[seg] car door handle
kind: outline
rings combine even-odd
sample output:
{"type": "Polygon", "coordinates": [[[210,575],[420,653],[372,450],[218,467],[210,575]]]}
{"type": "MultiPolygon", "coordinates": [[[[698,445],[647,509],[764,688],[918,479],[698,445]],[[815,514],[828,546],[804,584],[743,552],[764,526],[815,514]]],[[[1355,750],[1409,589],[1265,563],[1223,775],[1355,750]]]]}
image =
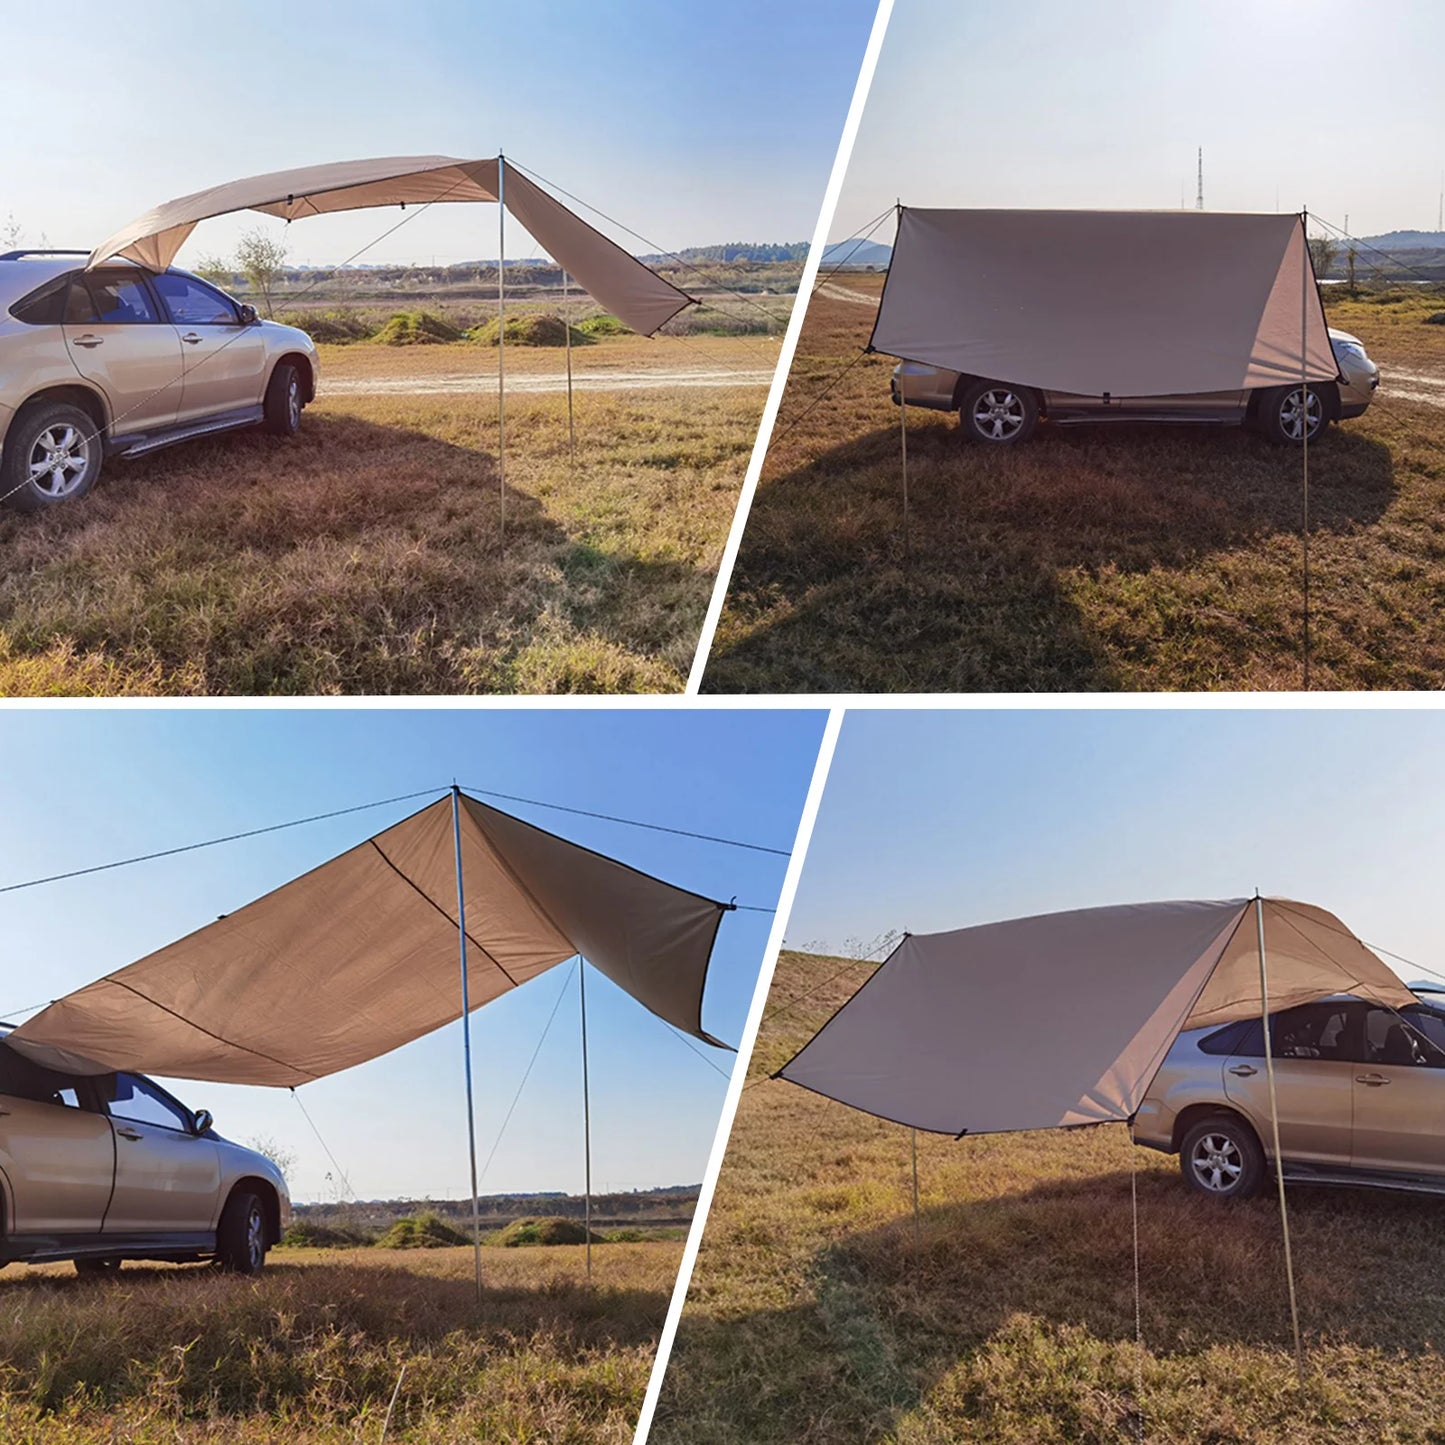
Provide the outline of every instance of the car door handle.
{"type": "Polygon", "coordinates": [[[193,332],[183,335],[181,338],[183,342],[194,345],[199,344],[203,338],[198,334],[193,332]]]}
{"type": "Polygon", "coordinates": [[[1229,1072],[1237,1076],[1244,1077],[1249,1077],[1253,1076],[1258,1072],[1256,1068],[1249,1065],[1245,1064],[1230,1067],[1229,1072]]]}
{"type": "Polygon", "coordinates": [[[129,1128],[121,1128],[116,1130],[119,1137],[131,1140],[141,1140],[144,1136],[139,1132],[129,1128]]]}
{"type": "Polygon", "coordinates": [[[1374,1073],[1369,1074],[1363,1074],[1355,1076],[1356,1082],[1373,1087],[1386,1085],[1391,1082],[1387,1077],[1374,1073]]]}
{"type": "Polygon", "coordinates": [[[74,344],[87,349],[97,347],[103,344],[103,338],[89,334],[74,338],[74,344]]]}

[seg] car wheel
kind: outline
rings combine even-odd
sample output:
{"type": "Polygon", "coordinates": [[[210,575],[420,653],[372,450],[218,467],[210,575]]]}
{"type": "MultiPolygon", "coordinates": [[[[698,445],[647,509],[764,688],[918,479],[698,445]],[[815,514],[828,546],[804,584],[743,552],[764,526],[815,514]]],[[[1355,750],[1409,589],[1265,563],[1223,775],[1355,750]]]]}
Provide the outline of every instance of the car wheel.
{"type": "Polygon", "coordinates": [[[264,399],[264,427],[274,435],[289,437],[295,435],[299,429],[304,402],[301,377],[298,369],[293,363],[283,362],[277,366],[272,374],[264,399]]]}
{"type": "Polygon", "coordinates": [[[1254,1131],[1242,1120],[1232,1115],[1215,1115],[1200,1121],[1187,1131],[1181,1143],[1180,1166],[1185,1179],[1197,1192],[1219,1199],[1251,1198],[1261,1188],[1265,1173],[1265,1157],[1254,1131]]]}
{"type": "Polygon", "coordinates": [[[250,1191],[238,1190],[232,1194],[223,1210],[217,1234],[217,1263],[226,1271],[244,1274],[256,1274],[263,1268],[267,1247],[265,1213],[260,1198],[250,1191]]]}
{"type": "Polygon", "coordinates": [[[63,402],[41,403],[30,409],[22,409],[8,430],[0,460],[0,498],[21,512],[35,512],[82,497],[93,488],[102,468],[103,443],[93,419],[79,407],[63,402]]]}
{"type": "Polygon", "coordinates": [[[1031,390],[993,381],[985,380],[973,383],[964,393],[960,402],[960,422],[964,436],[968,439],[999,445],[1015,444],[1028,439],[1038,422],[1038,400],[1031,390]]]}
{"type": "Polygon", "coordinates": [[[89,1278],[117,1276],[120,1272],[122,1261],[117,1257],[92,1258],[79,1258],[73,1261],[77,1274],[89,1278]]]}
{"type": "Polygon", "coordinates": [[[1270,388],[1261,395],[1256,416],[1259,427],[1270,440],[1281,445],[1300,445],[1307,437],[1312,443],[1322,434],[1327,424],[1327,412],[1323,396],[1313,385],[1303,389],[1307,395],[1307,407],[1302,403],[1300,386],[1270,388]]]}

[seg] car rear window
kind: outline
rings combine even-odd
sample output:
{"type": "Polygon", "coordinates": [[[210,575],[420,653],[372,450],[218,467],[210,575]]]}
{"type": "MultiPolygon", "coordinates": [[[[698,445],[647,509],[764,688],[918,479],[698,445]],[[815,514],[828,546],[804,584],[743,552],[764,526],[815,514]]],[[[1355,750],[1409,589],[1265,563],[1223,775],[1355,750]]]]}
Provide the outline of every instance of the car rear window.
{"type": "Polygon", "coordinates": [[[132,324],[156,322],[160,320],[149,292],[141,279],[133,274],[96,273],[91,275],[77,278],[69,290],[65,319],[68,324],[132,324]]]}
{"type": "Polygon", "coordinates": [[[27,325],[59,325],[63,320],[70,273],[43,284],[13,304],[9,313],[16,319],[27,325]]]}

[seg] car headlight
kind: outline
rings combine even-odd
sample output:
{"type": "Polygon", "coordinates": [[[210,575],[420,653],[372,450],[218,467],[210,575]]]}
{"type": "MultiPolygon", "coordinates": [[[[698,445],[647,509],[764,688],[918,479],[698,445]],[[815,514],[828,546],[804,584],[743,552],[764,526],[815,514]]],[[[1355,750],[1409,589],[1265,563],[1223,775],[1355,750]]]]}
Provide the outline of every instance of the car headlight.
{"type": "Polygon", "coordinates": [[[1347,342],[1339,341],[1332,344],[1337,359],[1343,361],[1348,360],[1363,364],[1367,363],[1368,359],[1363,345],[1357,342],[1347,342]]]}

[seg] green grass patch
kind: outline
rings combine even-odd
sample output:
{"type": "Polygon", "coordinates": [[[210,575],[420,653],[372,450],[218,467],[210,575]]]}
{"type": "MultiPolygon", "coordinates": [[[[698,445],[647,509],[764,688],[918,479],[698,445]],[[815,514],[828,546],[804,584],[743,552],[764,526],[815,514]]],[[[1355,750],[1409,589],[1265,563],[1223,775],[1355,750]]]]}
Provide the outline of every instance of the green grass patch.
{"type": "MultiPolygon", "coordinates": [[[[502,1247],[573,1245],[587,1244],[589,1236],[583,1223],[560,1217],[518,1218],[490,1237],[488,1243],[502,1247]]],[[[593,1244],[606,1242],[603,1236],[593,1231],[590,1237],[593,1244]]]]}
{"type": "Polygon", "coordinates": [[[402,1217],[394,1222],[375,1242],[377,1247],[389,1249],[432,1249],[471,1244],[468,1234],[443,1220],[433,1212],[419,1215],[402,1217]]]}
{"type": "Polygon", "coordinates": [[[396,313],[376,332],[372,340],[382,345],[401,346],[450,343],[461,339],[462,333],[450,323],[434,313],[422,311],[396,313]]]}

